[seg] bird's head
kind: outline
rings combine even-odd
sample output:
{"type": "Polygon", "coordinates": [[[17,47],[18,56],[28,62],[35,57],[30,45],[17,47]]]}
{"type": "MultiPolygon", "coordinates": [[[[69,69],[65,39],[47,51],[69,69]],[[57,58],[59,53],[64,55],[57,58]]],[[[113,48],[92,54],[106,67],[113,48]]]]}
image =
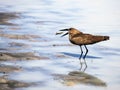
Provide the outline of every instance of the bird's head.
{"type": "Polygon", "coordinates": [[[66,33],[61,36],[62,37],[68,35],[66,34],[73,35],[77,34],[81,33],[83,33],[74,28],[70,28],[68,29],[63,29],[59,31],[68,31],[66,33]]]}

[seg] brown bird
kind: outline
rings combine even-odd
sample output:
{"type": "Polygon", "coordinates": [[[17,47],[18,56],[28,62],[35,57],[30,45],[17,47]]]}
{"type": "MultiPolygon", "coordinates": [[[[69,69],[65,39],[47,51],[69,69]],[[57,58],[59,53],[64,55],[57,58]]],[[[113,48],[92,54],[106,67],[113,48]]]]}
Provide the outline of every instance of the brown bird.
{"type": "Polygon", "coordinates": [[[77,30],[78,29],[72,28],[68,28],[70,29],[63,29],[59,31],[67,31],[67,33],[63,34],[62,37],[68,34],[69,34],[69,39],[72,44],[79,45],[80,47],[81,53],[79,58],[81,65],[81,69],[82,67],[82,65],[81,58],[83,54],[82,46],[84,46],[86,50],[85,55],[83,57],[84,61],[86,65],[86,69],[87,67],[87,65],[85,59],[88,52],[88,50],[86,46],[87,45],[89,45],[97,43],[102,41],[109,40],[109,36],[102,36],[87,34],[82,32],[77,30]]]}

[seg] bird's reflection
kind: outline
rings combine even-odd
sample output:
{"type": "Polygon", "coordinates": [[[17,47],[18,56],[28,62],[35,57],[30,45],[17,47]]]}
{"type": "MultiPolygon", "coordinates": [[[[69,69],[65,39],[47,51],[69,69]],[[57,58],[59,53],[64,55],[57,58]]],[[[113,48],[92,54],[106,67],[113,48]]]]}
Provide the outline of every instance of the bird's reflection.
{"type": "MultiPolygon", "coordinates": [[[[80,71],[85,71],[87,68],[87,63],[85,59],[81,59],[80,62],[80,71]]],[[[77,54],[66,52],[59,52],[65,55],[67,55],[73,57],[79,57],[79,54],[77,54]]],[[[93,56],[89,55],[87,56],[86,57],[86,58],[93,59],[101,59],[101,57],[93,56]]]]}
{"type": "Polygon", "coordinates": [[[79,84],[91,85],[96,86],[106,87],[107,86],[105,82],[98,78],[92,75],[88,74],[84,72],[78,71],[71,71],[73,72],[69,72],[67,75],[63,74],[54,74],[55,79],[54,77],[54,79],[59,81],[63,84],[67,86],[71,86],[79,84]]]}

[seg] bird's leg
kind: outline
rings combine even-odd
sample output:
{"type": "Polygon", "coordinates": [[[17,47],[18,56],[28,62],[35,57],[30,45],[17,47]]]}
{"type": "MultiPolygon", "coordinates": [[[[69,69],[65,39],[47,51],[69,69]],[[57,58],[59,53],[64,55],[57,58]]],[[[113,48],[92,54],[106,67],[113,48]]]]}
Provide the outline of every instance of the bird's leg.
{"type": "Polygon", "coordinates": [[[85,44],[84,46],[86,50],[86,52],[83,58],[84,59],[85,59],[88,52],[88,50],[85,44]]]}
{"type": "Polygon", "coordinates": [[[80,47],[81,53],[79,58],[80,62],[81,65],[80,70],[82,69],[82,63],[81,59],[83,52],[81,44],[80,47]]]}
{"type": "Polygon", "coordinates": [[[80,61],[81,59],[83,52],[81,44],[80,46],[81,53],[79,59],[80,61]]]}
{"type": "Polygon", "coordinates": [[[86,66],[84,70],[86,70],[87,66],[86,60],[85,59],[88,52],[88,50],[85,44],[84,46],[86,50],[86,52],[83,58],[86,66]]]}

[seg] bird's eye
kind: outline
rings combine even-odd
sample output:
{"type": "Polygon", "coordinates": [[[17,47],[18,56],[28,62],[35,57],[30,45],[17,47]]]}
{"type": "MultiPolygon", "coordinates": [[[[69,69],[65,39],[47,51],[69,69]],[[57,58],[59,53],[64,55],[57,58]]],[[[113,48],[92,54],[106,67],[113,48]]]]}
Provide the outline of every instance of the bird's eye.
{"type": "Polygon", "coordinates": [[[72,28],[68,29],[71,30],[72,30],[72,28]]]}

